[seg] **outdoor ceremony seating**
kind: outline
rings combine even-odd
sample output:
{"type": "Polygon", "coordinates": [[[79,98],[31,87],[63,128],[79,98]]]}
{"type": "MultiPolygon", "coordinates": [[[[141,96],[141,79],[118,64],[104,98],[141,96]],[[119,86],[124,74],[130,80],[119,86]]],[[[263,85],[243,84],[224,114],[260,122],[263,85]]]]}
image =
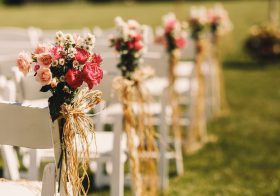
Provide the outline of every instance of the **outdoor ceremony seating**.
{"type": "MultiPolygon", "coordinates": [[[[98,32],[100,38],[96,43],[96,52],[101,54],[104,58],[103,63],[104,75],[106,78],[96,89],[102,90],[104,102],[99,111],[92,118],[95,123],[96,131],[96,152],[90,152],[90,158],[93,163],[91,167],[95,175],[94,184],[98,187],[110,185],[112,194],[117,196],[123,194],[124,185],[131,185],[130,179],[125,177],[124,165],[127,158],[126,137],[123,133],[122,118],[122,107],[116,94],[112,97],[113,91],[112,84],[115,77],[120,75],[119,71],[115,66],[118,62],[118,57],[109,47],[108,36],[114,31],[95,28],[93,31],[98,32]],[[111,131],[105,131],[106,124],[111,126],[111,131]],[[104,174],[104,165],[106,171],[104,174]]],[[[147,51],[143,56],[143,61],[142,66],[151,66],[155,71],[155,76],[145,81],[144,85],[152,97],[150,104],[144,106],[152,113],[153,126],[157,128],[159,154],[152,154],[149,156],[159,157],[159,171],[161,188],[168,186],[169,170],[169,163],[171,159],[175,160],[177,174],[180,175],[184,172],[182,146],[184,141],[180,141],[172,136],[169,132],[169,128],[172,124],[172,110],[168,98],[168,59],[166,53],[165,48],[160,45],[153,43],[154,37],[151,27],[147,26],[145,37],[147,37],[147,51]]],[[[16,108],[15,110],[20,115],[21,110],[36,114],[43,115],[49,115],[46,109],[37,109],[47,107],[49,94],[39,92],[41,86],[34,82],[34,78],[32,74],[24,77],[17,69],[12,68],[15,64],[15,55],[22,50],[28,50],[33,47],[39,41],[46,41],[52,39],[55,31],[51,30],[41,30],[34,28],[27,31],[18,30],[23,35],[18,47],[12,46],[6,54],[0,45],[0,100],[13,101],[21,102],[23,106],[8,105],[0,104],[0,107],[7,107],[16,108]],[[26,106],[39,107],[36,109],[30,108],[26,106]],[[35,38],[30,40],[30,35],[35,38]]],[[[197,82],[194,76],[194,61],[196,53],[193,40],[189,39],[190,47],[181,50],[182,56],[175,71],[177,78],[174,87],[178,95],[179,104],[184,106],[180,119],[180,126],[183,127],[184,135],[187,135],[187,129],[192,118],[191,113],[193,103],[194,95],[197,89],[197,82]]],[[[29,179],[36,180],[39,178],[39,170],[41,162],[52,162],[57,161],[52,143],[42,146],[43,150],[22,148],[20,151],[23,156],[23,161],[28,168],[28,172],[25,176],[29,179]]],[[[207,115],[211,117],[212,85],[213,77],[217,77],[211,67],[211,58],[209,55],[204,64],[204,73],[207,79],[207,115]]],[[[8,167],[10,178],[15,181],[20,178],[16,162],[16,158],[10,158],[9,152],[15,154],[13,149],[9,147],[2,147],[2,154],[5,160],[14,159],[13,161],[6,161],[4,166],[8,167]],[[10,165],[16,166],[17,169],[11,169],[10,165]]],[[[91,31],[87,28],[79,29],[65,30],[65,32],[74,33],[78,33],[84,35],[91,31]]],[[[45,180],[47,174],[53,173],[55,168],[54,165],[49,165],[44,168],[49,173],[43,175],[45,180]]],[[[48,118],[45,116],[44,132],[45,134],[51,122],[45,122],[48,118]]],[[[33,134],[36,130],[41,130],[39,126],[35,126],[30,128],[33,134]]],[[[138,110],[137,104],[133,104],[134,111],[138,110]]],[[[30,147],[26,142],[20,147],[30,147]]],[[[53,186],[46,189],[54,191],[53,186]]],[[[55,178],[50,182],[55,185],[55,178]]],[[[9,144],[19,145],[22,143],[14,143],[9,144]]],[[[51,186],[48,181],[46,186],[51,186]]],[[[0,196],[2,189],[0,184],[0,196]]],[[[0,38],[2,32],[0,28],[0,38]]],[[[41,146],[31,146],[36,148],[41,146]]],[[[2,47],[4,48],[9,42],[2,47]]]]}
{"type": "MultiPolygon", "coordinates": [[[[57,140],[52,137],[52,127],[51,123],[49,119],[49,114],[47,109],[41,109],[35,108],[25,107],[18,105],[7,103],[0,103],[1,113],[1,124],[2,126],[0,130],[1,137],[0,138],[0,144],[5,145],[21,146],[22,147],[44,149],[54,148],[53,141],[57,140]],[[34,116],[36,116],[36,121],[34,121],[34,116]],[[22,118],[23,115],[26,118],[22,118]],[[16,123],[14,122],[16,119],[16,123]]],[[[56,175],[55,174],[55,163],[51,163],[45,166],[43,181],[41,185],[39,182],[19,181],[13,181],[1,180],[0,185],[0,194],[4,196],[13,195],[41,195],[47,196],[55,193],[56,189],[55,188],[56,175]]],[[[14,174],[13,173],[14,177],[20,177],[15,174],[14,174]]],[[[9,162],[6,158],[6,164],[9,162]]],[[[16,173],[16,170],[13,171],[16,173]]]]}

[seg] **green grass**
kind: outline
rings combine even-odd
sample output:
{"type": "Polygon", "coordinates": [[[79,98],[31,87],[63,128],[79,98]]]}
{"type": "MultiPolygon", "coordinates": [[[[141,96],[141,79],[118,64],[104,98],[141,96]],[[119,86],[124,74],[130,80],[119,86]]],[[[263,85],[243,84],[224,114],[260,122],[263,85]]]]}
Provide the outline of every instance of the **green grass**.
{"type": "MultiPolygon", "coordinates": [[[[172,177],[166,195],[276,195],[280,195],[280,103],[280,64],[266,65],[252,62],[245,54],[242,49],[242,43],[247,34],[249,27],[253,24],[265,22],[267,14],[267,1],[223,1],[223,5],[229,12],[234,24],[234,31],[222,39],[221,50],[224,63],[224,71],[228,101],[232,112],[226,117],[212,120],[208,125],[208,131],[218,136],[218,142],[209,144],[197,154],[185,157],[185,174],[180,177],[172,177]]],[[[96,25],[107,28],[113,26],[113,19],[117,14],[127,18],[135,18],[141,22],[155,26],[161,23],[161,15],[173,10],[180,11],[180,19],[186,18],[187,11],[193,3],[185,3],[178,8],[171,3],[152,3],[148,4],[134,4],[129,6],[125,4],[108,4],[104,5],[72,4],[67,5],[61,4],[55,5],[32,5],[16,8],[10,8],[0,7],[0,26],[18,26],[25,27],[30,25],[37,26],[47,29],[51,28],[62,29],[71,28],[92,27],[96,25]]],[[[109,195],[108,189],[93,194],[96,195],[109,195]]],[[[211,5],[211,3],[201,2],[199,4],[211,5]]],[[[130,195],[128,190],[125,195],[130,195]]]]}

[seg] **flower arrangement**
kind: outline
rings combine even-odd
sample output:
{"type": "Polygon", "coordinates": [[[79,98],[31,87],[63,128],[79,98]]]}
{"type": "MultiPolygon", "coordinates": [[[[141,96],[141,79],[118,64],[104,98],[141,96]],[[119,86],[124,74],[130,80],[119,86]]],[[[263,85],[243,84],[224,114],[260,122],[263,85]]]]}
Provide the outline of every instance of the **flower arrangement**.
{"type": "Polygon", "coordinates": [[[25,75],[29,73],[33,69],[34,75],[36,79],[42,86],[40,91],[45,92],[50,91],[53,95],[48,99],[49,105],[50,115],[53,121],[57,120],[59,125],[60,145],[60,155],[57,167],[59,175],[59,188],[58,192],[60,192],[61,179],[67,196],[69,193],[67,182],[71,184],[71,191],[73,196],[82,195],[86,195],[89,189],[89,185],[86,189],[82,184],[84,179],[89,180],[87,172],[89,161],[89,142],[88,136],[93,133],[94,129],[92,119],[85,114],[95,107],[101,100],[101,92],[97,90],[91,90],[94,86],[99,84],[103,76],[103,72],[100,66],[102,59],[100,55],[93,53],[94,43],[95,39],[93,35],[89,34],[84,38],[77,35],[64,34],[57,31],[55,43],[40,44],[36,48],[30,55],[24,52],[20,53],[17,60],[17,64],[20,71],[25,75]]]}
{"type": "Polygon", "coordinates": [[[217,4],[212,8],[208,9],[208,20],[210,27],[210,29],[211,33],[215,34],[222,35],[232,30],[232,24],[230,20],[227,12],[223,7],[221,4],[217,4]]]}
{"type": "Polygon", "coordinates": [[[113,82],[113,87],[116,92],[118,92],[123,108],[123,122],[124,132],[126,133],[129,158],[130,171],[132,180],[132,189],[135,195],[157,195],[157,178],[156,159],[149,157],[144,157],[138,156],[138,153],[145,154],[151,152],[157,152],[156,141],[154,137],[154,129],[153,129],[151,116],[145,106],[149,101],[148,93],[143,85],[144,80],[152,76],[153,72],[150,68],[139,67],[140,62],[144,53],[143,26],[134,20],[128,20],[126,23],[122,18],[118,17],[115,19],[116,27],[116,34],[111,37],[111,46],[116,50],[120,57],[120,61],[117,66],[121,71],[122,76],[116,77],[113,82]],[[134,131],[139,139],[139,146],[136,146],[134,140],[134,131]],[[137,103],[139,110],[133,110],[133,103],[137,103]],[[140,175],[147,176],[145,180],[140,175]]]}
{"type": "Polygon", "coordinates": [[[205,7],[192,7],[190,11],[190,15],[188,21],[191,32],[191,35],[193,39],[197,39],[201,37],[203,32],[206,30],[207,30],[208,23],[207,10],[205,7]]]}
{"type": "Polygon", "coordinates": [[[110,38],[111,45],[117,52],[120,56],[120,61],[118,65],[117,66],[121,71],[122,72],[122,76],[128,79],[132,79],[132,74],[138,66],[142,57],[144,49],[144,42],[142,34],[143,33],[143,29],[142,27],[137,21],[133,20],[129,20],[126,22],[120,17],[116,17],[115,21],[116,27],[116,34],[112,36],[111,40],[110,38]]]}
{"type": "Polygon", "coordinates": [[[184,30],[183,26],[176,18],[176,17],[174,13],[170,13],[164,16],[163,15],[163,19],[165,43],[168,52],[172,52],[177,49],[184,48],[186,45],[186,33],[184,30]]]}
{"type": "Polygon", "coordinates": [[[258,26],[255,26],[251,27],[249,36],[248,37],[245,42],[245,48],[248,54],[254,58],[260,60],[279,60],[280,58],[280,30],[268,25],[262,25],[258,26]]]}
{"type": "Polygon", "coordinates": [[[34,75],[36,79],[42,86],[40,91],[45,92],[49,91],[53,94],[49,99],[49,107],[51,116],[53,121],[57,119],[60,115],[61,104],[65,103],[70,104],[78,90],[85,82],[90,90],[93,86],[98,85],[103,76],[103,72],[100,66],[102,59],[100,55],[93,53],[95,38],[93,35],[89,34],[84,38],[76,35],[64,34],[61,32],[57,32],[55,44],[39,44],[32,54],[30,55],[24,52],[20,53],[17,60],[17,64],[20,71],[25,75],[31,71],[33,66],[34,75]]]}

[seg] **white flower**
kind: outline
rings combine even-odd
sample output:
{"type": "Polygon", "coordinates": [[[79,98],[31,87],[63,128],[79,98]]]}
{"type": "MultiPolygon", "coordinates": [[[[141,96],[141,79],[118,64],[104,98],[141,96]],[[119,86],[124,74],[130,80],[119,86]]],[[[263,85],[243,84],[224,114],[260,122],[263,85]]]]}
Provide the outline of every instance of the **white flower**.
{"type": "Polygon", "coordinates": [[[59,63],[58,60],[56,60],[52,63],[52,67],[56,67],[58,64],[59,63]]]}
{"type": "Polygon", "coordinates": [[[63,76],[60,76],[59,80],[62,82],[66,81],[65,80],[65,76],[61,75],[63,76]]]}
{"type": "Polygon", "coordinates": [[[119,16],[118,15],[115,19],[115,22],[116,26],[123,26],[125,23],[123,19],[119,16]]]}
{"type": "Polygon", "coordinates": [[[59,63],[60,65],[64,65],[65,61],[62,57],[60,60],[59,58],[59,63]]]}
{"type": "Polygon", "coordinates": [[[65,37],[65,42],[70,44],[74,44],[75,42],[73,36],[70,34],[66,34],[65,37]]]}
{"type": "Polygon", "coordinates": [[[56,38],[59,40],[63,40],[64,36],[64,35],[61,31],[57,31],[59,32],[56,32],[56,38]]]}
{"type": "Polygon", "coordinates": [[[74,60],[73,63],[73,67],[76,69],[78,69],[79,65],[79,62],[76,60],[74,60]]]}
{"type": "Polygon", "coordinates": [[[135,20],[128,20],[127,24],[130,29],[139,29],[140,28],[140,24],[135,20]]]}

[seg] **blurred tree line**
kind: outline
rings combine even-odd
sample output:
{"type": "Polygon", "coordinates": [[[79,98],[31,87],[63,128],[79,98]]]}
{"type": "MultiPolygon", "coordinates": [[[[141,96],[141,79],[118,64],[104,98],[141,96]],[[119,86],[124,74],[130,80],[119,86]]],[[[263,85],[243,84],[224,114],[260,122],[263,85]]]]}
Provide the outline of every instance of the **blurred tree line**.
{"type": "MultiPolygon", "coordinates": [[[[48,3],[65,2],[85,2],[100,3],[117,2],[161,2],[167,2],[190,1],[196,2],[197,1],[220,1],[218,0],[0,0],[0,4],[1,2],[7,5],[18,5],[26,3],[48,3]]],[[[228,1],[239,1],[237,0],[225,0],[228,1]]],[[[241,1],[245,1],[245,0],[238,0],[241,1]]],[[[246,1],[250,1],[251,0],[247,0],[246,1]]]]}

